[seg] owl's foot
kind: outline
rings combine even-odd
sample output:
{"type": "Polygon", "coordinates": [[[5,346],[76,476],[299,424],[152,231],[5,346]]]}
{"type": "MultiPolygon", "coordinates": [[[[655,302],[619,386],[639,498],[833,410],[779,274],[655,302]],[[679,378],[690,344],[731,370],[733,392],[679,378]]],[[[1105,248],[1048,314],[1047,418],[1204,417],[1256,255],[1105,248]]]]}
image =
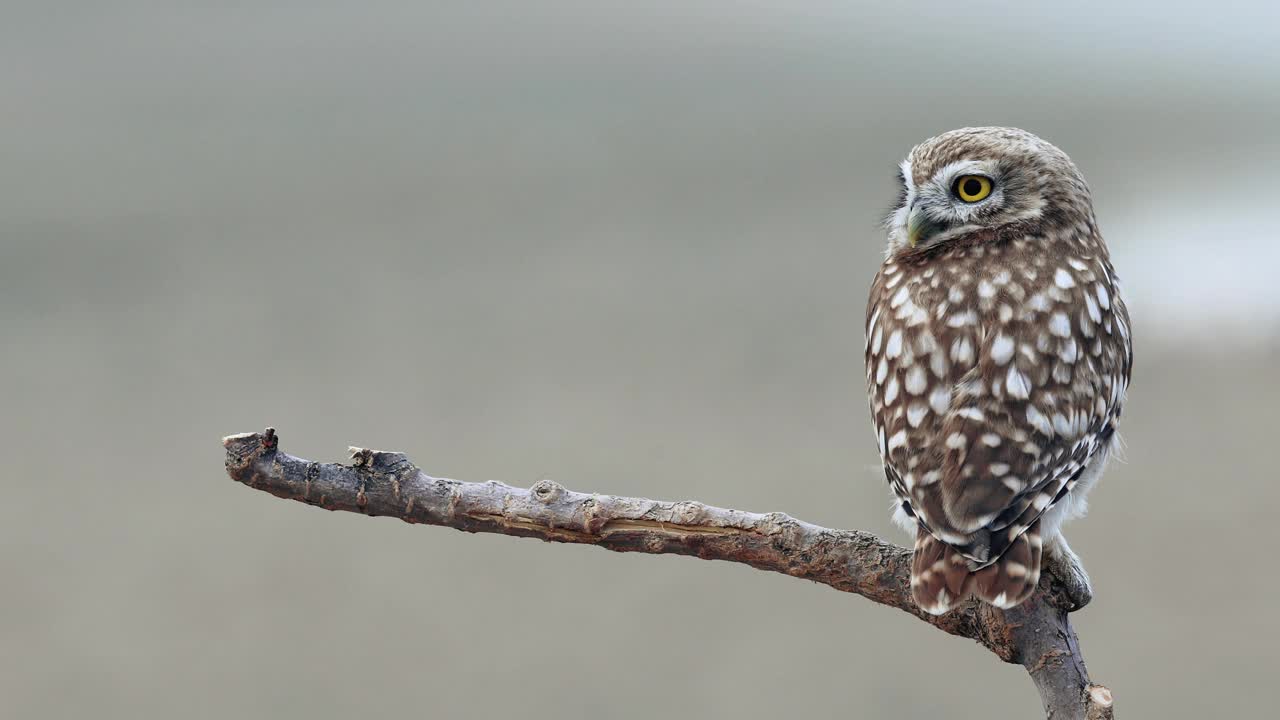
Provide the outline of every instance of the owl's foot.
{"type": "Polygon", "coordinates": [[[1093,597],[1093,589],[1089,578],[1079,558],[1070,548],[1059,533],[1044,547],[1043,564],[1043,572],[1050,577],[1050,603],[1068,612],[1079,610],[1089,604],[1093,597]]]}

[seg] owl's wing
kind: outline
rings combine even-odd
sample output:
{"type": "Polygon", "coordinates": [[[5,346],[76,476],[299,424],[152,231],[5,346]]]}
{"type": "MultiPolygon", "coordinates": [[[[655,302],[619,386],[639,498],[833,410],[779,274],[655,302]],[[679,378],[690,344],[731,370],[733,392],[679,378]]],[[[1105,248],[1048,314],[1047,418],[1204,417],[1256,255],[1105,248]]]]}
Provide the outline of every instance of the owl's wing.
{"type": "Polygon", "coordinates": [[[1042,527],[1047,512],[1069,495],[1087,468],[1109,449],[1133,364],[1126,311],[1115,290],[1106,292],[1117,299],[1104,312],[1091,286],[1073,297],[1064,293],[1042,313],[1013,314],[980,332],[974,363],[950,389],[950,401],[920,472],[911,475],[914,482],[902,482],[919,521],[912,574],[912,592],[922,609],[942,613],[970,592],[1001,608],[1019,603],[1034,591],[1040,572],[1042,534],[1055,532],[1056,521],[1042,527]]]}
{"type": "Polygon", "coordinates": [[[968,562],[971,572],[996,562],[1027,529],[1070,492],[1092,460],[1109,446],[1120,412],[1132,362],[1127,313],[1119,300],[1103,312],[1092,299],[1077,312],[1051,311],[1044,327],[1020,326],[1016,319],[985,334],[975,364],[956,384],[936,444],[941,446],[936,483],[916,484],[911,490],[912,504],[934,537],[957,550],[968,562]]]}
{"type": "MultiPolygon", "coordinates": [[[[979,394],[972,391],[978,380],[972,379],[957,386],[952,407],[942,425],[943,452],[938,483],[917,489],[914,499],[932,534],[968,559],[972,571],[998,560],[1015,540],[1071,490],[1096,453],[1107,446],[1113,433],[1112,418],[1070,409],[1079,405],[1095,406],[1091,392],[1083,397],[1059,387],[1023,398],[989,391],[979,394]],[[1052,398],[1054,409],[1033,398],[1052,398]]],[[[1025,370],[1012,363],[1004,378],[992,382],[1027,383],[1025,370]]]]}

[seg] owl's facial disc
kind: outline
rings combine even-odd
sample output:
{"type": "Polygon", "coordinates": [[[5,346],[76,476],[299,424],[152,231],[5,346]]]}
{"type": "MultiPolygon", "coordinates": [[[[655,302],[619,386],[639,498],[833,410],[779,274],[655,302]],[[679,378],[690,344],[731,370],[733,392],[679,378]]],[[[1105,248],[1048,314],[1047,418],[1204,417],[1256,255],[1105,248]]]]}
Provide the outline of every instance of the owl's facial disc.
{"type": "Polygon", "coordinates": [[[935,246],[980,230],[999,228],[1008,224],[1039,218],[1045,205],[1043,198],[1044,189],[1036,179],[1034,168],[1020,160],[1019,156],[997,158],[970,155],[941,164],[927,179],[919,182],[911,158],[903,162],[901,169],[902,197],[900,205],[888,218],[887,225],[890,232],[890,252],[912,252],[935,246]]]}
{"type": "Polygon", "coordinates": [[[909,164],[904,162],[903,175],[905,194],[903,206],[889,222],[904,249],[922,249],[972,231],[999,224],[1006,199],[1006,179],[997,162],[988,160],[962,160],[945,165],[926,182],[917,187],[912,181],[909,164]]]}

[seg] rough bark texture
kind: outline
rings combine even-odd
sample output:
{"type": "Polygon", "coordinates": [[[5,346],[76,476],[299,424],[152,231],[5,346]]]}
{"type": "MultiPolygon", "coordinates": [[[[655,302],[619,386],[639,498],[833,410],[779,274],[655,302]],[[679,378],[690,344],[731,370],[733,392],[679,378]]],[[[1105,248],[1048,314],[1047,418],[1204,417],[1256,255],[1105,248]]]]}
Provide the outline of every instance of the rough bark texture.
{"type": "Polygon", "coordinates": [[[924,613],[912,602],[909,585],[910,552],[863,532],[822,528],[779,513],[759,514],[714,507],[691,501],[669,502],[574,492],[546,479],[525,490],[496,482],[470,483],[427,476],[400,453],[351,448],[352,465],[320,464],[281,453],[274,429],[263,431],[225,437],[226,469],[232,479],[272,495],[329,509],[400,518],[404,521],[559,542],[596,545],[613,551],[675,554],[736,562],[817,582],[902,610],[948,633],[977,641],[1004,661],[1024,665],[1038,688],[1047,717],[1053,720],[1096,720],[1113,718],[1111,691],[1090,682],[1067,610],[1082,605],[1078,590],[1045,574],[1036,595],[1018,607],[1004,611],[972,602],[939,617],[924,613]]]}

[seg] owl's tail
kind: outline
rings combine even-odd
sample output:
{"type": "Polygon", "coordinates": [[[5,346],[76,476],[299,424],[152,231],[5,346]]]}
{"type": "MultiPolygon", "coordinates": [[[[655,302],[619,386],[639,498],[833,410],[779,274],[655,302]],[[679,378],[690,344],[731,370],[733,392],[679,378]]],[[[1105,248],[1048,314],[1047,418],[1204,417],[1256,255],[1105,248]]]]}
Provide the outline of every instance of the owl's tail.
{"type": "Polygon", "coordinates": [[[911,588],[914,601],[925,611],[935,615],[942,615],[971,594],[988,603],[1001,608],[1010,608],[1027,599],[1036,588],[1041,572],[1042,544],[1038,520],[1015,540],[996,561],[974,572],[969,570],[969,560],[953,547],[939,540],[922,528],[918,529],[911,571],[911,588]]]}

